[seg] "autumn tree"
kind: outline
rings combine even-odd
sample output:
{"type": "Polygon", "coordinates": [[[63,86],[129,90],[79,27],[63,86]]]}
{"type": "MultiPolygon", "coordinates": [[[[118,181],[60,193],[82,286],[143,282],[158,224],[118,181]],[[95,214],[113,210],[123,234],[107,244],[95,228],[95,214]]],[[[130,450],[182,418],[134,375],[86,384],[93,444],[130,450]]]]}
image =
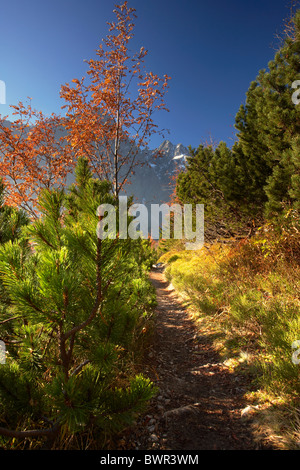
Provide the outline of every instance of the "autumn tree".
{"type": "Polygon", "coordinates": [[[67,175],[73,168],[73,158],[66,141],[63,133],[58,131],[63,130],[62,123],[62,118],[54,114],[47,118],[43,113],[32,108],[31,103],[26,105],[21,102],[11,106],[14,110],[13,114],[18,117],[11,123],[6,120],[6,116],[0,119],[0,175],[5,186],[6,201],[9,205],[23,208],[32,215],[36,215],[35,211],[37,200],[41,190],[53,187],[61,187],[65,185],[67,175]]]}
{"type": "Polygon", "coordinates": [[[114,12],[116,16],[116,22],[108,23],[110,32],[99,46],[96,52],[97,58],[87,61],[89,67],[87,73],[88,77],[72,80],[74,85],[65,84],[61,89],[61,96],[66,102],[66,119],[65,123],[68,134],[68,141],[76,156],[84,156],[88,158],[94,174],[113,183],[114,196],[117,196],[128,180],[138,162],[136,158],[138,149],[146,146],[152,134],[159,131],[153,120],[153,113],[158,110],[167,109],[164,100],[164,96],[168,86],[169,77],[165,75],[162,79],[152,72],[146,72],[144,68],[144,61],[148,51],[143,48],[133,54],[129,48],[129,44],[133,37],[135,9],[129,8],[126,0],[122,5],[116,6],[114,12]]]}
{"type": "Polygon", "coordinates": [[[136,158],[138,149],[147,145],[150,135],[159,131],[153,120],[154,111],[166,109],[164,98],[168,85],[169,77],[160,78],[153,73],[144,71],[144,62],[147,52],[143,47],[136,53],[131,53],[129,43],[133,36],[135,10],[125,3],[115,8],[116,22],[108,23],[110,33],[97,50],[97,60],[92,59],[87,62],[89,67],[86,78],[72,80],[74,87],[67,84],[61,87],[61,97],[65,100],[66,117],[54,114],[47,118],[42,112],[33,109],[30,102],[27,106],[21,102],[12,106],[17,117],[12,123],[6,122],[7,116],[0,117],[0,174],[5,184],[8,204],[21,207],[36,216],[36,204],[41,190],[53,187],[60,188],[65,185],[67,175],[72,171],[79,156],[87,157],[94,175],[112,182],[115,197],[128,180],[138,162],[136,158]]]}

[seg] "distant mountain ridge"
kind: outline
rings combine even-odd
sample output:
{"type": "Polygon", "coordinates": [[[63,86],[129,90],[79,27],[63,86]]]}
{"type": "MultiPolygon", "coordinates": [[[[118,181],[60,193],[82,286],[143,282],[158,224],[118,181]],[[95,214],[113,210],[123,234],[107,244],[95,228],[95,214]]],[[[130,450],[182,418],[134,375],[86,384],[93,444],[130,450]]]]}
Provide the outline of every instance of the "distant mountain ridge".
{"type": "Polygon", "coordinates": [[[136,202],[148,205],[152,203],[156,203],[160,204],[169,202],[173,190],[172,185],[171,178],[178,169],[183,170],[185,167],[186,159],[190,154],[187,148],[182,144],[173,144],[168,140],[164,140],[160,146],[156,149],[147,151],[140,151],[137,156],[137,159],[142,165],[135,168],[135,173],[130,179],[130,184],[125,186],[125,190],[128,195],[133,195],[136,202]],[[160,156],[155,157],[156,154],[160,156]]]}

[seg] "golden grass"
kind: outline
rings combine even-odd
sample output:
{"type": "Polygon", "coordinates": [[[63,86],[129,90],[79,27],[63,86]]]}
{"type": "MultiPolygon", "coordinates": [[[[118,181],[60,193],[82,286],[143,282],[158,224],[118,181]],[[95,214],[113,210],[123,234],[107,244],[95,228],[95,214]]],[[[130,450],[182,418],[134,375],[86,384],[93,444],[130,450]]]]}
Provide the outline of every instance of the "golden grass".
{"type": "Polygon", "coordinates": [[[292,234],[292,240],[290,244],[287,231],[282,239],[269,228],[267,232],[261,231],[256,237],[230,244],[205,245],[200,251],[188,251],[175,247],[162,255],[158,261],[166,264],[166,276],[184,297],[186,302],[193,311],[193,316],[201,331],[205,330],[207,334],[220,333],[215,336],[215,345],[224,360],[235,370],[245,371],[254,377],[253,384],[255,388],[247,397],[257,408],[256,418],[258,435],[263,435],[274,445],[281,449],[294,449],[300,447],[300,440],[299,365],[292,363],[292,343],[300,338],[300,266],[297,246],[296,232],[292,234]]]}

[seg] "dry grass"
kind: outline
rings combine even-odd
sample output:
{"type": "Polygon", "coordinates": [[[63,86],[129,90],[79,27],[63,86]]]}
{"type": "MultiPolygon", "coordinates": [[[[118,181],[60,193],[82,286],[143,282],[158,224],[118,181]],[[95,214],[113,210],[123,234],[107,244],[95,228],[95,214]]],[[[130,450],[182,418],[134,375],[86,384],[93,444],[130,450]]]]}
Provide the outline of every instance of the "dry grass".
{"type": "Polygon", "coordinates": [[[291,449],[299,448],[300,438],[299,365],[292,363],[292,343],[300,338],[300,236],[296,226],[283,229],[279,235],[271,225],[263,228],[253,239],[240,241],[229,245],[218,244],[211,246],[207,245],[199,251],[187,251],[176,248],[162,255],[160,261],[167,264],[166,276],[183,295],[194,311],[194,316],[200,328],[209,328],[223,332],[218,337],[218,349],[224,361],[231,361],[232,367],[237,369],[241,367],[241,353],[244,357],[243,366],[254,377],[253,384],[256,392],[251,392],[248,398],[257,406],[257,434],[268,440],[278,448],[291,449]]]}

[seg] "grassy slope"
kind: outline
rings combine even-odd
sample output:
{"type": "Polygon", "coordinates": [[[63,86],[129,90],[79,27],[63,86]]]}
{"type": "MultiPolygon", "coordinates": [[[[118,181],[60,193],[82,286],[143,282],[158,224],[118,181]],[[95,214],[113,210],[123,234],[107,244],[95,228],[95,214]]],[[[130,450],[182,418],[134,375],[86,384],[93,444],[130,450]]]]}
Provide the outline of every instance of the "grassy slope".
{"type": "Polygon", "coordinates": [[[294,364],[292,360],[292,343],[300,338],[300,291],[299,232],[294,228],[278,236],[270,225],[252,239],[233,244],[207,246],[199,251],[186,251],[174,248],[161,256],[160,261],[167,263],[166,275],[176,288],[184,295],[194,311],[195,320],[201,329],[214,336],[215,345],[224,361],[244,373],[251,373],[253,388],[248,394],[249,401],[257,406],[257,417],[260,428],[279,448],[299,448],[300,434],[299,394],[300,390],[299,373],[300,364],[294,364]]]}

